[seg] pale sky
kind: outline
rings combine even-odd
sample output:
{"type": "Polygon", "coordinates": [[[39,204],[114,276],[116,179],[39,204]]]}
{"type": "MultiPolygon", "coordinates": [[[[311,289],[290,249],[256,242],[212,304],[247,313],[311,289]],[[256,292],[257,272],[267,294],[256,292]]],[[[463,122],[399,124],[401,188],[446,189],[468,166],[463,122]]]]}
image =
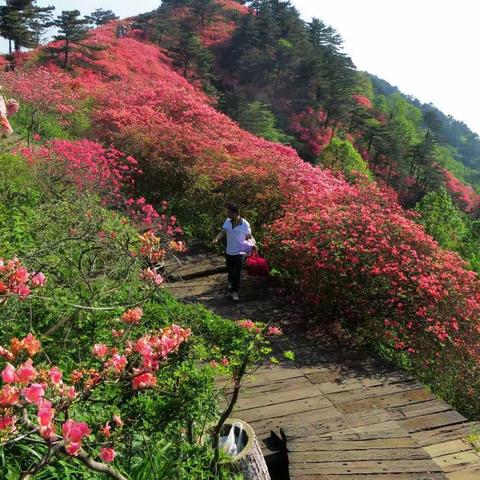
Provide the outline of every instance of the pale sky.
{"type": "MultiPolygon", "coordinates": [[[[345,41],[345,51],[350,55],[358,69],[367,71],[378,76],[399,87],[402,92],[416,97],[424,103],[431,102],[446,114],[464,122],[473,130],[480,134],[480,62],[478,52],[480,44],[480,30],[478,23],[480,16],[480,3],[474,0],[292,0],[306,21],[315,15],[335,28],[345,41]]],[[[112,10],[121,18],[152,10],[160,4],[159,0],[83,0],[79,2],[64,0],[38,0],[39,5],[55,4],[57,11],[78,9],[85,15],[99,7],[112,10]]]]}

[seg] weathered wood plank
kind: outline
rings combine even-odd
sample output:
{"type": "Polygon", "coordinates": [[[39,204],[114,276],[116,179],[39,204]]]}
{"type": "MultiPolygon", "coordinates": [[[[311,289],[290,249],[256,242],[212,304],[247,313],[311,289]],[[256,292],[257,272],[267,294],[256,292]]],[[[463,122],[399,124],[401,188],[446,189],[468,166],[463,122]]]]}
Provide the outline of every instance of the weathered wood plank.
{"type": "Polygon", "coordinates": [[[408,380],[389,384],[384,384],[381,380],[373,379],[366,382],[360,382],[357,380],[357,385],[350,388],[341,388],[335,387],[335,384],[319,384],[319,388],[323,393],[328,394],[330,399],[337,404],[379,396],[383,396],[396,393],[402,393],[410,390],[422,388],[422,385],[415,381],[408,380]]]}
{"type": "Polygon", "coordinates": [[[297,377],[303,377],[303,375],[298,369],[294,367],[276,366],[275,368],[271,367],[261,367],[254,373],[246,379],[245,384],[252,383],[256,385],[268,384],[274,382],[281,380],[284,380],[297,377]]]}
{"type": "MultiPolygon", "coordinates": [[[[375,424],[370,424],[362,425],[352,428],[345,428],[344,430],[340,430],[333,433],[340,434],[355,434],[378,435],[382,436],[387,435],[390,429],[395,429],[399,428],[398,423],[392,419],[387,421],[375,424]]],[[[328,433],[323,435],[330,435],[328,433]]]]}
{"type": "Polygon", "coordinates": [[[245,382],[241,388],[240,393],[240,400],[252,396],[263,394],[269,394],[275,392],[282,392],[289,389],[295,389],[309,387],[313,386],[305,377],[296,377],[264,384],[255,384],[253,378],[250,382],[245,382]]]}
{"type": "MultiPolygon", "coordinates": [[[[356,433],[355,428],[360,427],[366,427],[366,431],[372,430],[374,425],[378,424],[382,425],[386,422],[391,422],[390,427],[398,427],[392,420],[388,413],[383,410],[373,410],[352,414],[333,416],[326,420],[319,422],[310,421],[308,417],[304,418],[304,423],[299,427],[293,426],[286,431],[287,435],[293,438],[309,435],[324,435],[336,432],[351,433],[356,433]]],[[[388,430],[386,428],[382,427],[382,430],[388,430]]]]}
{"type": "Polygon", "coordinates": [[[314,437],[308,437],[296,440],[288,443],[288,448],[289,452],[324,451],[361,450],[377,449],[408,448],[418,448],[418,444],[410,437],[378,438],[363,440],[358,439],[348,440],[330,440],[327,438],[316,436],[314,437]]]}
{"type": "Polygon", "coordinates": [[[424,447],[425,451],[433,458],[456,453],[464,451],[471,451],[472,449],[471,445],[460,439],[456,440],[453,440],[431,445],[424,447]]]}
{"type": "Polygon", "coordinates": [[[311,463],[315,464],[332,462],[363,461],[371,461],[416,460],[420,459],[427,460],[431,460],[431,458],[421,447],[407,448],[388,448],[378,449],[372,448],[360,450],[349,450],[323,451],[319,450],[315,451],[297,451],[289,453],[289,461],[292,468],[296,468],[296,464],[311,463]]]}
{"type": "Polygon", "coordinates": [[[339,410],[334,407],[328,407],[312,411],[288,415],[281,417],[269,419],[264,419],[252,422],[255,431],[263,434],[272,430],[281,428],[285,430],[289,428],[292,425],[308,425],[309,423],[318,424],[331,418],[335,418],[340,414],[339,410]]]}
{"type": "Polygon", "coordinates": [[[427,401],[435,398],[435,396],[429,392],[423,387],[411,390],[389,394],[390,395],[377,396],[369,398],[345,402],[337,402],[336,404],[340,409],[346,413],[352,413],[375,408],[388,408],[401,407],[410,404],[423,401],[427,401]]]}
{"type": "Polygon", "coordinates": [[[272,419],[305,412],[311,412],[329,407],[333,409],[333,406],[327,398],[323,397],[313,397],[305,399],[294,400],[287,402],[248,409],[244,409],[237,413],[238,417],[247,422],[253,422],[265,419],[272,419]]]}
{"type": "Polygon", "coordinates": [[[402,419],[409,418],[414,418],[431,414],[444,412],[453,411],[451,406],[445,402],[441,400],[434,398],[434,399],[405,406],[401,407],[396,407],[388,410],[392,417],[402,419]]]}
{"type": "Polygon", "coordinates": [[[476,466],[459,470],[452,472],[447,473],[447,480],[476,480],[480,479],[480,466],[476,466]]]}
{"type": "Polygon", "coordinates": [[[459,413],[453,410],[449,410],[449,411],[420,416],[403,420],[399,419],[397,420],[402,428],[411,433],[417,432],[423,430],[429,430],[438,427],[459,424],[465,422],[465,418],[459,413]]]}
{"type": "Polygon", "coordinates": [[[444,471],[448,473],[459,469],[459,467],[467,466],[471,466],[478,465],[479,459],[478,455],[471,451],[465,451],[434,458],[434,460],[442,469],[444,471]]]}
{"type": "Polygon", "coordinates": [[[430,459],[422,460],[413,459],[411,460],[373,461],[352,461],[338,462],[334,461],[322,463],[309,463],[290,465],[289,470],[293,479],[295,479],[297,474],[325,474],[329,475],[336,474],[375,474],[396,473],[400,474],[417,472],[422,473],[430,473],[441,472],[441,468],[430,459]]]}
{"type": "MultiPolygon", "coordinates": [[[[414,473],[404,473],[400,474],[396,473],[388,474],[372,474],[374,475],[364,474],[359,475],[351,474],[342,474],[338,475],[298,473],[294,473],[290,480],[444,480],[447,478],[444,474],[439,472],[435,473],[422,473],[416,472],[414,473]]],[[[461,479],[453,479],[457,480],[461,479]]],[[[468,480],[472,479],[464,479],[468,480]]]]}
{"type": "Polygon", "coordinates": [[[307,385],[299,388],[291,388],[285,389],[268,394],[262,393],[254,395],[241,395],[239,400],[235,406],[235,411],[238,411],[270,405],[277,405],[285,402],[294,401],[316,397],[321,397],[327,400],[316,387],[311,385],[307,385]]]}
{"type": "Polygon", "coordinates": [[[465,422],[463,423],[438,427],[413,433],[413,437],[418,441],[420,445],[424,447],[430,445],[446,441],[458,439],[463,439],[472,432],[472,429],[478,425],[476,422],[465,422]]]}

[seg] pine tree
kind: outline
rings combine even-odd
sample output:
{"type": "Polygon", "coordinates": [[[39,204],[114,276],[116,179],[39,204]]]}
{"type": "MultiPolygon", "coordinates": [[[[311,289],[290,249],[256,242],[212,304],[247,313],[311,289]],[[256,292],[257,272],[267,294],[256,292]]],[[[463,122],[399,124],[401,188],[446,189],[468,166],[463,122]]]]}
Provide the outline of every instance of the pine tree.
{"type": "Polygon", "coordinates": [[[54,6],[43,7],[39,7],[35,5],[31,5],[25,9],[24,14],[25,12],[26,23],[31,33],[34,47],[38,47],[43,39],[45,33],[52,21],[53,16],[54,6]]]}
{"type": "Polygon", "coordinates": [[[213,0],[191,0],[188,4],[190,8],[196,24],[197,28],[202,28],[214,20],[215,15],[222,10],[222,6],[213,0]]]}
{"type": "Polygon", "coordinates": [[[84,17],[91,23],[96,26],[103,25],[111,21],[119,19],[119,17],[115,15],[113,11],[109,10],[103,10],[102,8],[98,8],[90,14],[84,17]]]}
{"type": "Polygon", "coordinates": [[[11,56],[13,49],[14,44],[15,48],[19,48],[21,40],[27,36],[28,32],[22,14],[9,6],[0,6],[0,35],[9,41],[9,53],[11,56]]]}
{"type": "Polygon", "coordinates": [[[174,65],[180,68],[183,76],[188,79],[193,80],[200,79],[205,86],[208,86],[212,77],[213,56],[211,52],[203,46],[198,36],[187,28],[182,28],[178,44],[171,49],[174,56],[174,65]]]}
{"type": "Polygon", "coordinates": [[[77,10],[72,10],[68,11],[64,11],[54,20],[48,25],[57,27],[59,33],[54,37],[56,41],[63,42],[63,46],[50,48],[50,51],[55,55],[63,55],[63,59],[62,64],[63,68],[68,68],[69,56],[72,51],[80,49],[85,44],[81,43],[87,38],[89,20],[80,18],[80,12],[77,10]]]}
{"type": "Polygon", "coordinates": [[[30,48],[36,46],[35,33],[30,27],[30,22],[34,19],[39,17],[40,13],[46,10],[52,10],[54,7],[41,8],[36,6],[36,0],[7,0],[5,6],[0,7],[0,35],[9,40],[9,54],[12,54],[12,43],[16,52],[23,47],[30,48]]]}

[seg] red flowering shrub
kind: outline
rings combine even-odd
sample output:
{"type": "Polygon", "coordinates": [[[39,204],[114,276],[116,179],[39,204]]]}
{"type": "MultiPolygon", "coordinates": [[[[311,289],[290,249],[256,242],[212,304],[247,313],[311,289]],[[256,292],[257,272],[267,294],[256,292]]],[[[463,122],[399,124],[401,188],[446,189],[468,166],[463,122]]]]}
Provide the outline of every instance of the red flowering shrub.
{"type": "Polygon", "coordinates": [[[469,214],[475,214],[480,209],[480,195],[471,187],[463,183],[459,180],[450,172],[448,170],[442,169],[445,178],[447,190],[453,197],[459,208],[469,214]]]}
{"type": "Polygon", "coordinates": [[[371,109],[372,105],[371,100],[367,97],[363,95],[359,94],[353,94],[352,96],[353,100],[358,104],[356,105],[363,107],[367,109],[371,109]]]}
{"type": "Polygon", "coordinates": [[[32,147],[21,151],[31,162],[41,162],[50,176],[59,176],[69,182],[73,182],[80,191],[89,190],[118,203],[122,190],[132,186],[134,182],[133,177],[141,172],[137,166],[137,161],[132,157],[124,154],[113,147],[105,148],[100,144],[87,140],[70,141],[66,140],[54,140],[41,147],[32,147]]]}
{"type": "Polygon", "coordinates": [[[467,270],[465,262],[456,254],[441,250],[422,228],[407,218],[401,208],[379,192],[374,186],[360,188],[343,185],[333,191],[317,191],[315,195],[296,195],[286,210],[286,215],[272,224],[268,229],[267,241],[270,258],[296,280],[304,296],[321,311],[333,314],[362,329],[368,338],[377,340],[409,355],[412,362],[421,368],[430,367],[431,381],[456,385],[450,393],[461,399],[467,384],[474,389],[476,398],[480,395],[479,373],[480,369],[480,286],[476,273],[467,270]],[[458,379],[457,385],[451,375],[458,379]]]}
{"type": "Polygon", "coordinates": [[[309,107],[304,111],[294,116],[291,120],[289,129],[296,134],[297,138],[307,146],[307,152],[310,156],[314,157],[318,156],[321,152],[329,143],[332,137],[332,129],[324,126],[326,119],[326,113],[322,111],[315,111],[309,107]]]}

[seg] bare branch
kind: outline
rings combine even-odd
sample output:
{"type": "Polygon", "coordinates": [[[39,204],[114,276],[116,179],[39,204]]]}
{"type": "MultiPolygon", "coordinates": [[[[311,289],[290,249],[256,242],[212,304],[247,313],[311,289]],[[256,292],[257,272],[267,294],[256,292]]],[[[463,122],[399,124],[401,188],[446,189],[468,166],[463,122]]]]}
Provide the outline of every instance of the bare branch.
{"type": "Polygon", "coordinates": [[[107,464],[95,461],[90,457],[81,449],[77,456],[77,459],[90,469],[97,472],[102,473],[115,480],[128,480],[128,478],[123,475],[119,472],[115,470],[107,464]]]}

